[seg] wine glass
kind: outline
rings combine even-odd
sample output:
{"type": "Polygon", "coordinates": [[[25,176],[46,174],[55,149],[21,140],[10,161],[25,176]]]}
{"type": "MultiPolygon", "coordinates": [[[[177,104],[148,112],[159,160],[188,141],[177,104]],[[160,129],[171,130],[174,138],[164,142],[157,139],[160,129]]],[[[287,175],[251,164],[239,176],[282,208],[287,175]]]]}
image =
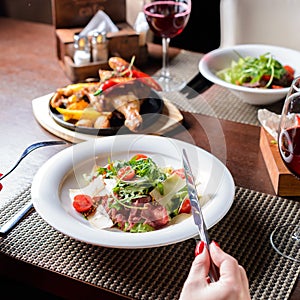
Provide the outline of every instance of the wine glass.
{"type": "Polygon", "coordinates": [[[155,35],[162,38],[162,48],[163,54],[161,74],[158,78],[155,78],[161,86],[163,91],[169,92],[170,91],[176,91],[181,89],[187,84],[184,80],[171,75],[169,69],[169,57],[168,55],[170,39],[180,34],[184,29],[189,19],[191,8],[191,0],[144,0],[144,4],[143,9],[145,16],[150,28],[155,35]]]}
{"type": "MultiPolygon", "coordinates": [[[[278,133],[278,147],[280,155],[285,165],[292,174],[298,179],[300,179],[300,76],[294,79],[285,100],[281,115],[278,133]]],[[[300,224],[287,224],[278,227],[272,232],[270,238],[272,246],[277,252],[285,257],[295,261],[300,261],[300,224]]]]}

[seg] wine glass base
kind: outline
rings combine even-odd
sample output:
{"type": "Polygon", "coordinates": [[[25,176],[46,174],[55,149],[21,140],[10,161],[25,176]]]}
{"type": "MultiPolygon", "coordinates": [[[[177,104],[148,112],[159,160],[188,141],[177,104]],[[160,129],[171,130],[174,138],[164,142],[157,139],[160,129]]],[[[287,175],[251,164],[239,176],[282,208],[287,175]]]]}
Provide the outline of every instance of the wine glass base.
{"type": "Polygon", "coordinates": [[[182,79],[174,77],[158,76],[153,76],[152,78],[157,81],[160,85],[162,89],[163,92],[172,92],[179,91],[185,87],[186,85],[186,81],[182,79]]]}
{"type": "Polygon", "coordinates": [[[286,258],[290,259],[297,262],[300,262],[300,224],[289,224],[287,225],[278,227],[271,233],[270,240],[272,246],[278,253],[286,258]]]}

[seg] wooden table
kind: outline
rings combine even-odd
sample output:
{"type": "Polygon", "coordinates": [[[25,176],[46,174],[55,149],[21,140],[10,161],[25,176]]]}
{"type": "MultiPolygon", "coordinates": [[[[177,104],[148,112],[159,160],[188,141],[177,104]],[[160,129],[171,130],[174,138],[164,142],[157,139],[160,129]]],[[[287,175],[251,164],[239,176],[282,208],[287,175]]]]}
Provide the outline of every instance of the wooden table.
{"type": "MultiPolygon", "coordinates": [[[[1,76],[1,92],[0,96],[1,110],[0,114],[1,124],[0,138],[1,142],[1,152],[0,171],[5,172],[16,160],[18,156],[26,146],[36,141],[58,139],[39,125],[32,114],[31,99],[53,92],[57,88],[70,83],[59,64],[56,55],[54,28],[50,25],[20,21],[6,18],[0,18],[0,42],[1,56],[0,60],[1,76]]],[[[267,171],[259,146],[259,127],[222,120],[220,122],[225,136],[227,153],[225,163],[232,174],[236,185],[265,193],[274,194],[274,190],[267,171]]],[[[61,291],[57,288],[56,283],[64,283],[71,294],[93,295],[97,293],[96,288],[76,281],[72,279],[21,262],[0,254],[0,270],[2,276],[34,286],[57,295],[61,295],[61,291]]],[[[24,160],[14,173],[2,182],[4,187],[1,193],[0,205],[2,205],[12,197],[20,192],[26,185],[30,183],[39,166],[51,156],[61,150],[63,146],[40,149],[24,160]]],[[[205,124],[205,131],[215,138],[217,146],[218,134],[213,125],[215,118],[183,112],[184,124],[198,146],[210,151],[205,139],[205,133],[200,124],[205,124]]],[[[151,65],[160,66],[160,48],[154,45],[150,45],[149,50],[151,54],[151,65]]],[[[300,298],[300,285],[299,280],[290,298],[295,300],[300,298]]],[[[174,131],[174,138],[185,139],[181,132],[174,131]]],[[[214,155],[221,158],[224,154],[214,150],[214,155]]],[[[150,69],[145,67],[145,71],[153,72],[154,68],[150,69]]],[[[113,295],[108,294],[106,299],[112,299],[113,295]]]]}

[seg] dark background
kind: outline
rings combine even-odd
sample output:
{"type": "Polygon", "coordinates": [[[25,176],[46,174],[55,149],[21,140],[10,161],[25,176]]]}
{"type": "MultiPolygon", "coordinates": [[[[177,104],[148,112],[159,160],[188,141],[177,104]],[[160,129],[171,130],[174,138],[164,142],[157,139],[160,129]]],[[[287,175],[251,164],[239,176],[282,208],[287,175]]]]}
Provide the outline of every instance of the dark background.
{"type": "MultiPolygon", "coordinates": [[[[186,27],[180,35],[172,39],[170,45],[184,49],[199,52],[206,53],[219,47],[220,41],[220,0],[192,0],[192,10],[190,18],[186,27]]],[[[30,21],[52,24],[52,17],[51,0],[0,0],[0,16],[5,16],[30,21]]],[[[155,38],[153,42],[161,43],[160,38],[155,38]]]]}
{"type": "Polygon", "coordinates": [[[220,0],[209,0],[205,1],[201,0],[192,0],[192,9],[189,21],[187,25],[182,34],[172,39],[171,40],[170,45],[188,50],[199,52],[206,53],[219,47],[220,43],[220,0]]]}

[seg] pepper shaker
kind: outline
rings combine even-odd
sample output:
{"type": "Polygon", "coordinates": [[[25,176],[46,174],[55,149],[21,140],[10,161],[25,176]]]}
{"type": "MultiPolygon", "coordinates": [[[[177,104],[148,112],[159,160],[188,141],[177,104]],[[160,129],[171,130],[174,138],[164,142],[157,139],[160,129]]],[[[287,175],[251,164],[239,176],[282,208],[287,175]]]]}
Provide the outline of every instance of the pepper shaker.
{"type": "Polygon", "coordinates": [[[107,61],[108,57],[107,37],[105,32],[94,32],[92,39],[92,52],[93,62],[102,61],[107,61]]]}

